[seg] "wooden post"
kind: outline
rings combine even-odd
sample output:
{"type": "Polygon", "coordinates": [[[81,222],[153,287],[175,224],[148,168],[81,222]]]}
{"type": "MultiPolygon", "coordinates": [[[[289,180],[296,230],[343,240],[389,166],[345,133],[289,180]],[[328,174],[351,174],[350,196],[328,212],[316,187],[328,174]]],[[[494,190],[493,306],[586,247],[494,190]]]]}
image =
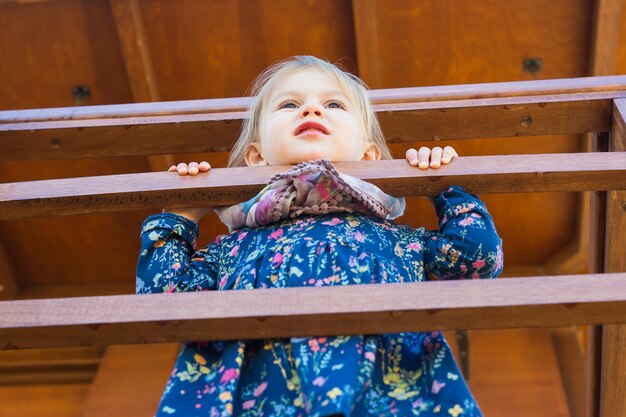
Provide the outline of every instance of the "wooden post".
{"type": "MultiPolygon", "coordinates": [[[[602,363],[601,384],[600,417],[611,417],[626,416],[626,325],[604,325],[602,333],[602,363]]],[[[606,228],[604,266],[605,272],[626,271],[626,252],[623,246],[626,239],[626,194],[624,190],[607,192],[606,214],[606,228]]],[[[612,133],[609,145],[609,151],[619,152],[626,151],[626,100],[622,99],[614,101],[613,126],[612,133]]]]}

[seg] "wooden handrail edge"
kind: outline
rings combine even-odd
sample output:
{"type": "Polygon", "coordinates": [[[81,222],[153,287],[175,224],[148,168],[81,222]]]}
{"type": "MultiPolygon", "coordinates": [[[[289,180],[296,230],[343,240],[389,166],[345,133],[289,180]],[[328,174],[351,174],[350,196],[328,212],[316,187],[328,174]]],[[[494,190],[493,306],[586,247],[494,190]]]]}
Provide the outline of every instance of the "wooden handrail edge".
{"type": "Polygon", "coordinates": [[[608,323],[626,323],[626,273],[580,275],[394,284],[378,284],[331,287],[287,288],[263,290],[194,292],[182,294],[128,295],[0,302],[0,349],[164,342],[191,340],[220,340],[318,335],[352,334],[440,330],[529,327],[540,327],[608,323]]]}
{"type": "MultiPolygon", "coordinates": [[[[81,214],[188,206],[192,204],[220,206],[238,203],[258,192],[274,174],[285,171],[289,166],[275,167],[248,167],[215,169],[195,177],[183,177],[166,172],[88,177],[0,184],[0,219],[10,219],[58,215],[81,214]]],[[[411,166],[404,160],[347,162],[335,164],[341,172],[369,181],[391,194],[399,196],[434,195],[452,185],[459,185],[472,193],[503,193],[561,191],[585,191],[626,189],[626,152],[602,153],[547,154],[462,157],[439,169],[423,171],[411,166]]]]}
{"type": "MultiPolygon", "coordinates": [[[[587,77],[563,79],[539,80],[454,85],[380,89],[369,91],[372,102],[376,105],[396,103],[498,98],[564,94],[570,94],[626,91],[626,76],[587,77]]],[[[250,103],[250,97],[225,98],[147,103],[137,103],[55,108],[0,111],[0,125],[7,123],[20,123],[30,121],[72,120],[108,117],[114,118],[127,117],[147,117],[167,115],[224,112],[244,112],[250,103]]]]}

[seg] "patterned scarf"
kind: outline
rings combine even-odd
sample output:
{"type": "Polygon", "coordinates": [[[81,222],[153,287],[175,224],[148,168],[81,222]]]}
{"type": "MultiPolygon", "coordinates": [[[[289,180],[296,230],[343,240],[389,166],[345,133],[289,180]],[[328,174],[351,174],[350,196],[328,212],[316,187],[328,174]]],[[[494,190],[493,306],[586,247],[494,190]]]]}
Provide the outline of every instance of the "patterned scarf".
{"type": "Polygon", "coordinates": [[[237,230],[244,227],[257,228],[285,219],[305,215],[319,215],[336,212],[356,212],[392,220],[403,214],[405,207],[405,198],[395,198],[385,193],[376,186],[348,175],[339,173],[330,161],[322,159],[299,164],[285,172],[275,175],[258,195],[248,201],[232,206],[215,209],[222,222],[228,226],[230,231],[237,230]]]}

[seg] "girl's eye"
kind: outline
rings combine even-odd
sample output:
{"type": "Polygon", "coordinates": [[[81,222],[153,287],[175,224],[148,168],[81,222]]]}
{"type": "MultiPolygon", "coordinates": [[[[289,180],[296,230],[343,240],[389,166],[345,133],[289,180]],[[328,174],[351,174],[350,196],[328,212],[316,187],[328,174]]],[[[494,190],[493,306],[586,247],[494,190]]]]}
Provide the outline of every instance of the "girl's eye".
{"type": "Polygon", "coordinates": [[[326,104],[326,107],[333,109],[345,109],[345,105],[341,102],[336,100],[332,100],[326,104]]]}
{"type": "Polygon", "coordinates": [[[297,104],[293,101],[286,101],[282,103],[281,103],[278,108],[281,109],[295,109],[297,108],[297,104]]]}

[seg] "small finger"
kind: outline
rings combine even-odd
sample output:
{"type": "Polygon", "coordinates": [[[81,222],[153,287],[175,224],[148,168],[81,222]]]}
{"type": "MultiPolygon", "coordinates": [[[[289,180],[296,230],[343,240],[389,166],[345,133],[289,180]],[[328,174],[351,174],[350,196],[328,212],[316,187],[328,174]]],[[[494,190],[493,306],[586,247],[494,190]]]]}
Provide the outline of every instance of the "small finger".
{"type": "Polygon", "coordinates": [[[188,173],[193,176],[198,174],[199,172],[198,163],[194,162],[190,162],[192,163],[188,164],[188,173]]]}
{"type": "Polygon", "coordinates": [[[199,171],[204,172],[205,172],[211,169],[211,165],[207,162],[206,161],[202,161],[198,166],[199,167],[199,171]]]}
{"type": "Polygon", "coordinates": [[[451,161],[453,157],[458,157],[458,154],[454,148],[450,146],[446,146],[443,151],[441,162],[443,164],[447,164],[451,161]]]}
{"type": "Polygon", "coordinates": [[[177,171],[177,167],[176,165],[172,165],[168,170],[168,172],[175,172],[177,171]]]}
{"type": "Polygon", "coordinates": [[[407,160],[411,166],[417,166],[419,161],[418,160],[418,153],[416,149],[412,148],[411,148],[407,150],[405,155],[407,160]]]}
{"type": "Polygon", "coordinates": [[[181,163],[177,165],[177,171],[180,176],[185,175],[188,173],[188,169],[187,164],[183,163],[181,163]]]}
{"type": "Polygon", "coordinates": [[[418,167],[421,169],[428,169],[428,168],[430,164],[430,159],[431,151],[429,148],[425,147],[421,147],[419,150],[418,155],[418,167]]]}
{"type": "Polygon", "coordinates": [[[432,150],[431,154],[430,163],[430,167],[436,169],[440,167],[441,166],[443,149],[440,147],[434,147],[432,150]]]}

